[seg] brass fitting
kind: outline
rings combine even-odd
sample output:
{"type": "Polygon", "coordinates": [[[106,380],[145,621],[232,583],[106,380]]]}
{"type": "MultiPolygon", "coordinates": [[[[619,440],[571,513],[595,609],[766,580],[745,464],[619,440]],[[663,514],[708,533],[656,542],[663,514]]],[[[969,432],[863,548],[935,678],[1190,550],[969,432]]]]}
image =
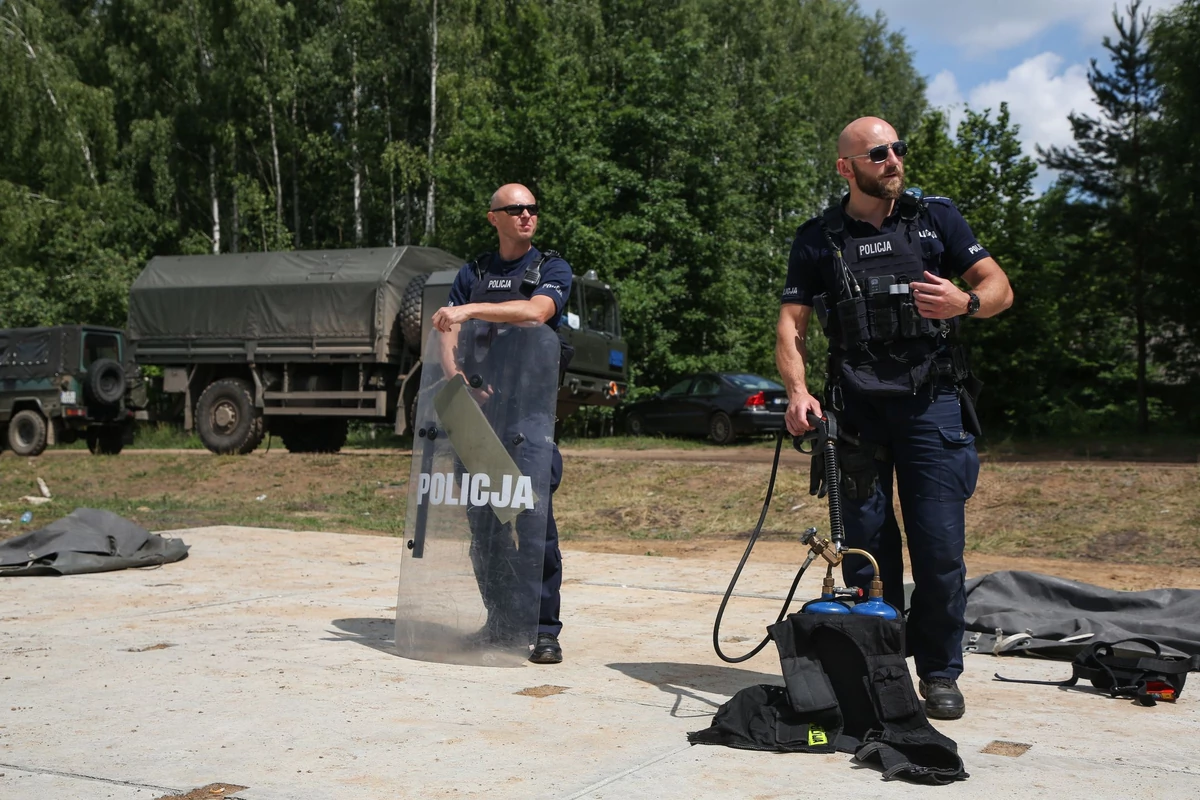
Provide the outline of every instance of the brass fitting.
{"type": "Polygon", "coordinates": [[[829,539],[820,539],[809,544],[812,551],[826,560],[831,568],[840,564],[842,560],[842,551],[838,550],[829,539]]]}

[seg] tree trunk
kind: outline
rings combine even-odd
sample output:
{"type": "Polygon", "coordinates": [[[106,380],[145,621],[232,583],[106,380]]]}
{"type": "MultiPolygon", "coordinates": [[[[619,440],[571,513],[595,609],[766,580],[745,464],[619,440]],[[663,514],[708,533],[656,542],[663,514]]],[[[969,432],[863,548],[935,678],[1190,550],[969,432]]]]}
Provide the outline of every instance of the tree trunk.
{"type": "Polygon", "coordinates": [[[436,139],[437,113],[438,38],[438,0],[432,0],[431,29],[431,69],[430,92],[430,122],[428,144],[428,158],[429,178],[426,207],[425,236],[427,241],[431,241],[435,231],[435,206],[436,184],[434,168],[434,159],[436,139]]]}
{"type": "Polygon", "coordinates": [[[355,246],[361,246],[363,240],[364,230],[362,208],[362,167],[360,163],[358,145],[358,117],[360,89],[357,71],[357,56],[356,47],[352,45],[351,50],[352,82],[352,100],[351,113],[352,117],[351,146],[353,177],[354,233],[355,246]]]}
{"type": "MultiPolygon", "coordinates": [[[[294,248],[298,250],[301,246],[301,220],[300,197],[298,174],[298,164],[297,149],[294,145],[292,152],[292,162],[293,218],[294,222],[293,243],[294,248]]],[[[298,130],[297,125],[297,103],[294,93],[292,106],[291,117],[294,132],[298,130]]]]}
{"type": "MultiPolygon", "coordinates": [[[[390,166],[388,171],[389,179],[389,203],[391,230],[391,247],[397,247],[397,229],[394,166],[390,166]]],[[[386,123],[387,145],[389,149],[393,141],[392,121],[390,111],[390,95],[386,71],[382,74],[382,81],[384,89],[384,102],[386,123]]]]}
{"type": "Polygon", "coordinates": [[[28,57],[37,67],[52,107],[62,116],[65,123],[78,140],[83,160],[93,187],[98,187],[98,181],[88,142],[83,130],[76,124],[65,106],[60,104],[50,83],[49,75],[45,68],[21,24],[19,13],[20,5],[10,5],[13,21],[9,27],[14,32],[20,36],[28,57]]]}
{"type": "Polygon", "coordinates": [[[236,141],[236,132],[234,136],[232,147],[232,160],[234,180],[232,193],[231,222],[232,227],[230,252],[239,253],[240,237],[240,215],[237,180],[238,172],[238,157],[236,141]]]}
{"type": "Polygon", "coordinates": [[[221,239],[219,196],[217,186],[216,163],[216,149],[214,144],[210,143],[209,148],[209,181],[212,221],[212,251],[215,255],[220,253],[221,239]]]}
{"type": "Polygon", "coordinates": [[[282,221],[283,214],[282,181],[275,118],[272,99],[268,97],[267,102],[269,123],[272,147],[275,190],[277,230],[282,230],[284,227],[282,221]]]}

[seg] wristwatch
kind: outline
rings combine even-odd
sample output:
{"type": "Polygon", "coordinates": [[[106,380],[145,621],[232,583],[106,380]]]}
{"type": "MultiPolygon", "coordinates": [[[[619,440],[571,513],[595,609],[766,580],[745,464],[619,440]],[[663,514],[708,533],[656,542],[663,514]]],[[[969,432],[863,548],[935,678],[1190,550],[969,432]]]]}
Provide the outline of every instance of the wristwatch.
{"type": "Polygon", "coordinates": [[[980,309],[980,300],[977,294],[969,290],[967,294],[969,298],[966,313],[967,316],[974,316],[980,309]]]}

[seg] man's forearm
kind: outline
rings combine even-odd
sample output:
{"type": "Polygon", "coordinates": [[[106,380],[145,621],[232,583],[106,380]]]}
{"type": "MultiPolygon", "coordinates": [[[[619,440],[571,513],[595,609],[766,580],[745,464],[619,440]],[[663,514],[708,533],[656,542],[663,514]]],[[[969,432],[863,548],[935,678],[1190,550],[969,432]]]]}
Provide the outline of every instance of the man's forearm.
{"type": "Polygon", "coordinates": [[[528,300],[514,300],[497,303],[477,303],[461,306],[460,309],[467,312],[470,318],[488,322],[501,323],[543,322],[544,311],[538,304],[528,300]]]}
{"type": "Polygon", "coordinates": [[[799,394],[807,393],[806,374],[806,349],[804,337],[797,325],[790,320],[782,319],[777,329],[777,339],[775,351],[777,366],[789,397],[792,398],[799,394]]]}
{"type": "Polygon", "coordinates": [[[985,318],[997,315],[1010,307],[1013,300],[1012,290],[1009,282],[1004,274],[989,275],[976,286],[971,289],[980,299],[980,309],[974,316],[980,318],[985,318]]]}

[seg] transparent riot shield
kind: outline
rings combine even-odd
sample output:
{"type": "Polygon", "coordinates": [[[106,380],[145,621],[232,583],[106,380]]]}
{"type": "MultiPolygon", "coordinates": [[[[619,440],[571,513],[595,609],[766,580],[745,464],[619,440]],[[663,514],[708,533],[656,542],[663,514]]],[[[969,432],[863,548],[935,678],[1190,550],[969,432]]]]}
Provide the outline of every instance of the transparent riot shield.
{"type": "Polygon", "coordinates": [[[471,320],[450,334],[431,333],[426,345],[415,420],[413,453],[394,639],[400,656],[428,661],[516,667],[526,661],[537,632],[544,556],[559,363],[559,340],[546,325],[508,325],[471,320]]]}

